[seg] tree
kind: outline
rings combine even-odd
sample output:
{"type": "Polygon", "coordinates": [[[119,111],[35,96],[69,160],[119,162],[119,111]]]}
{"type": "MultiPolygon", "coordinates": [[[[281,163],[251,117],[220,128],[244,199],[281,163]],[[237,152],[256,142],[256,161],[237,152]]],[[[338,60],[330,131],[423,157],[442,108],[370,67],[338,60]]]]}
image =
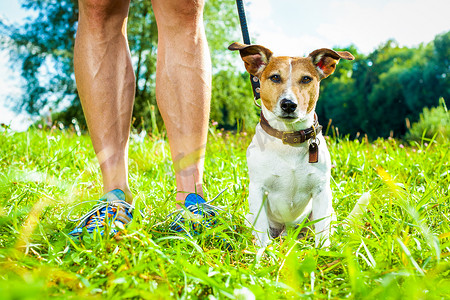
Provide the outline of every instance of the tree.
{"type": "Polygon", "coordinates": [[[355,46],[351,46],[346,48],[334,49],[338,51],[350,51],[355,57],[356,61],[350,61],[344,60],[340,61],[335,71],[332,75],[321,82],[321,88],[320,95],[316,110],[320,121],[324,126],[331,119],[333,125],[339,127],[339,131],[343,133],[353,135],[360,130],[357,118],[354,117],[358,114],[358,109],[357,104],[354,99],[357,97],[354,87],[355,83],[353,76],[355,65],[363,56],[357,50],[355,46]]]}
{"type": "Polygon", "coordinates": [[[448,99],[450,92],[450,67],[449,63],[450,47],[450,31],[437,36],[433,42],[426,45],[421,45],[415,48],[399,47],[396,42],[392,40],[388,41],[373,52],[366,56],[358,54],[354,47],[347,50],[355,54],[357,60],[350,62],[341,62],[333,75],[322,82],[320,99],[317,106],[317,111],[322,124],[331,118],[334,125],[340,129],[340,133],[355,135],[358,131],[362,134],[366,133],[373,138],[390,136],[391,132],[398,137],[403,136],[407,130],[406,118],[411,122],[417,121],[423,108],[436,106],[440,97],[448,99]]]}
{"type": "Polygon", "coordinates": [[[76,0],[47,1],[39,0],[29,0],[23,2],[22,7],[37,12],[36,17],[22,26],[8,25],[5,20],[0,20],[1,45],[9,47],[13,65],[20,70],[24,83],[22,87],[23,93],[18,99],[13,99],[17,109],[26,111],[30,114],[38,114],[39,110],[50,104],[57,105],[66,99],[71,102],[78,98],[74,82],[72,59],[78,9],[76,0]],[[50,76],[39,76],[43,74],[53,74],[50,76]]]}
{"type": "Polygon", "coordinates": [[[251,85],[248,73],[243,73],[239,74],[231,70],[221,70],[213,75],[212,100],[211,119],[217,121],[217,120],[221,121],[222,126],[228,129],[233,129],[237,128],[242,129],[242,127],[249,128],[253,128],[257,123],[259,119],[259,111],[252,101],[253,97],[251,85]]]}

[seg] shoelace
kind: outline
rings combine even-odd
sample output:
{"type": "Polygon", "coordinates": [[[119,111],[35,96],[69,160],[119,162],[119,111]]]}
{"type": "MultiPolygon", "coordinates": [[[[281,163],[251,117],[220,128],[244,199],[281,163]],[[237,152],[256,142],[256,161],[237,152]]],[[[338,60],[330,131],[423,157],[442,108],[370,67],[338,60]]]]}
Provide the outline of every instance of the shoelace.
{"type": "MultiPolygon", "coordinates": [[[[192,213],[197,214],[199,213],[197,212],[205,212],[217,210],[224,211],[225,213],[225,209],[222,208],[214,205],[209,204],[217,199],[220,195],[228,189],[228,187],[219,192],[213,199],[212,199],[206,202],[193,204],[183,207],[173,212],[166,216],[166,220],[167,219],[173,215],[187,210],[192,213]],[[198,208],[202,208],[201,210],[198,208]]],[[[180,221],[178,220],[184,217],[180,213],[180,218],[177,217],[172,223],[176,221],[180,221]]]]}
{"type": "MultiPolygon", "coordinates": [[[[231,219],[231,214],[227,212],[223,208],[210,204],[212,202],[220,196],[224,192],[228,189],[226,188],[223,190],[212,199],[206,202],[201,203],[197,203],[186,206],[173,212],[166,217],[166,220],[170,218],[173,214],[178,214],[175,218],[169,225],[170,229],[177,232],[184,232],[188,235],[192,237],[194,235],[198,234],[203,230],[198,227],[206,227],[208,228],[216,225],[217,221],[215,219],[217,211],[222,211],[231,219]],[[206,218],[198,222],[194,222],[187,226],[184,221],[185,217],[182,213],[183,211],[195,215],[199,215],[203,217],[206,215],[211,217],[210,219],[206,218]]],[[[229,241],[221,236],[221,233],[215,235],[214,239],[222,241],[226,250],[232,251],[233,247],[229,241]]]]}
{"type": "Polygon", "coordinates": [[[100,213],[103,209],[112,207],[118,208],[119,206],[125,208],[130,215],[134,209],[134,205],[122,200],[115,200],[111,201],[103,200],[88,200],[79,203],[73,206],[69,211],[67,219],[72,222],[78,222],[77,227],[82,224],[88,219],[93,216],[92,220],[96,220],[98,222],[103,222],[106,217],[108,210],[103,214],[100,213]],[[71,219],[71,214],[74,208],[82,204],[89,203],[91,202],[97,202],[97,204],[88,212],[84,215],[79,218],[75,219],[71,219]],[[96,216],[92,215],[97,214],[96,216]]]}

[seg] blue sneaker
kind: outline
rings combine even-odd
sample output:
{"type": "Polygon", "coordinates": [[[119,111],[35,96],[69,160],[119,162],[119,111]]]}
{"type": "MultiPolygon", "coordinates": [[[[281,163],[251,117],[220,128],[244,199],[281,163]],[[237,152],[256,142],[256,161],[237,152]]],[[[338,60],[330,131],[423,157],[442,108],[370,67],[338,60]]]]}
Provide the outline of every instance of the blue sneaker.
{"type": "MultiPolygon", "coordinates": [[[[185,232],[194,235],[199,234],[205,228],[213,228],[217,223],[217,217],[219,216],[219,212],[225,212],[225,209],[209,204],[223,193],[226,189],[218,194],[215,198],[207,202],[200,196],[194,193],[189,194],[185,199],[184,208],[178,210],[168,215],[168,217],[177,214],[173,220],[169,225],[169,230],[177,232],[185,232]]],[[[231,218],[231,217],[227,212],[226,214],[231,218]]]]}
{"type": "MultiPolygon", "coordinates": [[[[69,214],[68,220],[74,222],[78,222],[77,226],[68,234],[74,237],[79,237],[83,232],[83,228],[86,228],[87,232],[90,234],[97,230],[98,230],[102,236],[106,225],[108,227],[110,235],[116,235],[118,231],[117,227],[121,229],[132,220],[133,216],[132,212],[134,208],[132,205],[125,201],[125,194],[121,189],[116,189],[109,192],[99,199],[97,204],[87,213],[83,216],[77,219],[71,219],[69,214]]],[[[87,202],[87,201],[80,203],[81,204],[87,202]]]]}

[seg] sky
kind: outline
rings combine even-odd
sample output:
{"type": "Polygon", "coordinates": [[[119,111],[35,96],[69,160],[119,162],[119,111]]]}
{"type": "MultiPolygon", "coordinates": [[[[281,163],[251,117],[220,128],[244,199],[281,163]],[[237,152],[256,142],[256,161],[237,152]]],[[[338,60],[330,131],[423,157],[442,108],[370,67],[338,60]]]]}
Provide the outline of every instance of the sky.
{"type": "MultiPolygon", "coordinates": [[[[343,47],[354,44],[360,52],[367,54],[389,39],[394,39],[402,46],[412,47],[432,41],[436,35],[450,30],[450,0],[320,0],[312,1],[290,0],[244,0],[248,21],[248,25],[252,41],[265,46],[277,54],[296,56],[306,55],[316,49],[323,48],[343,47]]],[[[20,93],[19,84],[21,80],[18,72],[11,69],[8,63],[8,52],[0,48],[0,123],[10,124],[14,130],[25,130],[30,121],[28,117],[15,114],[8,107],[7,96],[20,93]]],[[[0,5],[0,18],[19,23],[31,13],[20,8],[20,0],[1,0],[0,5]]]]}
{"type": "Polygon", "coordinates": [[[248,6],[249,29],[257,38],[257,42],[280,54],[293,55],[305,55],[318,48],[355,45],[360,52],[370,53],[382,43],[393,37],[401,46],[416,46],[421,43],[427,43],[434,39],[435,35],[450,30],[450,1],[446,0],[342,0],[312,1],[290,0],[252,0],[248,6]]]}

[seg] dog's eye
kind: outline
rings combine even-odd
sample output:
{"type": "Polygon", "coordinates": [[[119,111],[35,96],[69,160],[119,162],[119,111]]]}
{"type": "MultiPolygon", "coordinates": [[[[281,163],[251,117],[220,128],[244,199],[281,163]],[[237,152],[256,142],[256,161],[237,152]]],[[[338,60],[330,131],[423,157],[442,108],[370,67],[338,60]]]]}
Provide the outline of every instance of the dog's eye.
{"type": "Polygon", "coordinates": [[[301,83],[306,84],[312,81],[312,78],[308,76],[303,76],[301,80],[301,83]]]}
{"type": "Polygon", "coordinates": [[[279,83],[281,82],[281,78],[280,75],[273,75],[269,77],[270,80],[275,83],[279,83]]]}

